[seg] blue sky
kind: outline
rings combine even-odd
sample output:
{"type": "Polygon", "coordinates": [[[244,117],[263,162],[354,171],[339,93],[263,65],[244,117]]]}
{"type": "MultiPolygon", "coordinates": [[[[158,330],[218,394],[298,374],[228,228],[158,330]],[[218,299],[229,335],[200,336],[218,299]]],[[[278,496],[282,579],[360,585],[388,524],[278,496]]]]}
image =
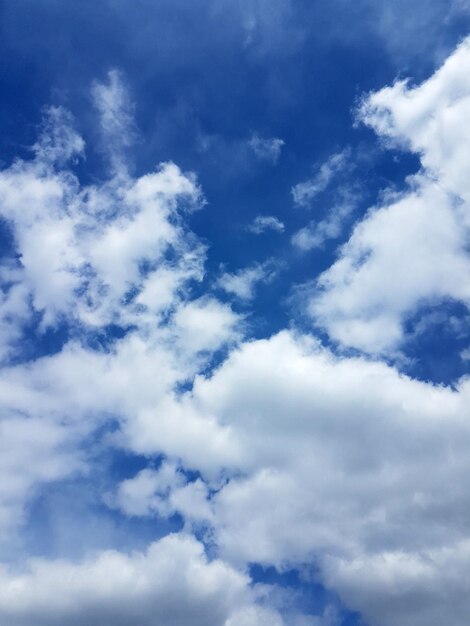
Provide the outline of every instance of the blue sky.
{"type": "Polygon", "coordinates": [[[470,235],[468,166],[470,107],[470,7],[469,2],[357,0],[133,0],[68,1],[0,0],[0,406],[0,622],[6,626],[431,626],[468,624],[470,555],[468,507],[470,364],[470,235]]]}

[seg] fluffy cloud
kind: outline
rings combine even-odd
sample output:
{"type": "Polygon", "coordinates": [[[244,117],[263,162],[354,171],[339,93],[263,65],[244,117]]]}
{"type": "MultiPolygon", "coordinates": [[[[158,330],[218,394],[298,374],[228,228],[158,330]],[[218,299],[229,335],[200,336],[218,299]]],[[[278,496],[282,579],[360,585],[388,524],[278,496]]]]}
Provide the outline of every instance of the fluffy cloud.
{"type": "Polygon", "coordinates": [[[448,546],[435,548],[423,553],[410,554],[402,551],[390,552],[359,558],[351,562],[333,559],[326,565],[328,582],[338,589],[350,606],[358,606],[369,623],[393,626],[398,623],[407,626],[423,625],[430,626],[439,626],[444,623],[451,623],[459,626],[465,624],[470,610],[470,603],[468,593],[470,578],[468,573],[470,558],[470,547],[467,539],[448,546]]]}
{"type": "MultiPolygon", "coordinates": [[[[256,561],[281,567],[314,561],[324,581],[344,594],[345,601],[377,626],[388,626],[392,616],[403,615],[403,623],[427,626],[441,623],[441,618],[430,621],[430,610],[423,598],[432,596],[438,587],[441,593],[432,600],[439,616],[447,614],[453,625],[466,624],[465,601],[454,603],[465,582],[457,575],[450,575],[439,561],[470,563],[462,551],[466,538],[468,496],[464,479],[470,469],[467,452],[470,439],[467,408],[470,396],[469,380],[463,380],[455,391],[406,378],[385,364],[358,358],[340,359],[318,345],[314,340],[284,332],[272,338],[242,345],[210,378],[197,377],[191,397],[191,406],[203,414],[217,416],[219,423],[229,425],[238,450],[235,460],[220,459],[233,477],[222,488],[207,477],[213,494],[210,498],[210,513],[200,506],[201,521],[213,525],[221,556],[233,563],[256,561]],[[407,585],[405,571],[408,567],[415,583],[407,585]],[[380,568],[381,578],[374,575],[372,566],[380,568]]],[[[178,511],[178,503],[167,494],[162,494],[166,506],[178,511]]],[[[143,500],[150,503],[163,492],[156,486],[143,500]]],[[[134,487],[138,492],[143,475],[137,476],[134,487]]]]}
{"type": "Polygon", "coordinates": [[[62,561],[31,560],[23,572],[15,573],[4,568],[0,569],[0,619],[9,626],[54,625],[69,624],[75,626],[133,626],[137,623],[143,626],[161,626],[168,623],[177,626],[228,626],[234,624],[272,623],[283,625],[279,616],[253,606],[253,598],[247,586],[248,578],[220,561],[207,561],[203,546],[190,536],[172,535],[150,545],[146,552],[127,555],[112,551],[104,552],[79,564],[62,561]],[[259,623],[252,620],[257,610],[261,616],[259,623]],[[266,620],[270,615],[275,618],[271,623],[266,620]]]}
{"type": "Polygon", "coordinates": [[[123,481],[119,486],[115,501],[115,505],[128,515],[141,516],[157,515],[161,517],[167,517],[177,512],[183,515],[186,520],[212,519],[212,514],[208,500],[208,490],[201,478],[189,483],[184,474],[173,464],[164,462],[158,470],[144,469],[133,478],[123,481]]]}
{"type": "Polygon", "coordinates": [[[389,194],[384,205],[370,210],[363,221],[356,226],[349,241],[341,248],[337,262],[319,277],[309,308],[316,321],[328,331],[331,337],[345,345],[371,352],[385,352],[396,348],[403,339],[403,323],[419,306],[451,299],[470,304],[470,284],[465,277],[469,275],[470,263],[467,247],[470,223],[468,207],[470,192],[465,162],[470,140],[466,122],[470,115],[470,84],[468,78],[470,59],[470,45],[467,39],[435,74],[420,86],[411,87],[405,82],[400,82],[368,97],[360,109],[360,118],[388,141],[420,154],[422,171],[408,181],[408,190],[401,194],[389,194]]]}
{"type": "MultiPolygon", "coordinates": [[[[5,259],[1,272],[0,325],[3,367],[1,380],[2,484],[0,491],[0,524],[5,538],[21,522],[24,506],[40,482],[67,477],[85,467],[85,453],[78,455],[81,441],[109,420],[119,420],[125,429],[132,421],[145,421],[145,413],[167,403],[176,385],[183,384],[211,359],[211,354],[239,338],[239,318],[229,307],[210,297],[189,298],[190,284],[202,279],[205,249],[183,224],[182,215],[202,204],[201,195],[193,175],[184,175],[174,163],[162,163],[156,171],[134,179],[128,174],[123,151],[131,124],[125,92],[117,74],[110,73],[110,83],[93,87],[102,118],[102,131],[110,138],[109,153],[116,156],[109,180],[84,186],[73,172],[73,160],[84,155],[84,141],[74,130],[71,115],[61,108],[50,108],[31,160],[18,160],[0,172],[0,212],[12,231],[15,251],[11,259],[5,259]],[[58,353],[22,364],[21,342],[26,329],[40,340],[44,330],[64,323],[75,338],[64,345],[58,353]],[[91,347],[89,339],[94,335],[110,349],[91,347]],[[120,334],[109,330],[109,325],[120,326],[120,334]],[[14,357],[18,364],[9,365],[14,357]]],[[[200,440],[212,441],[199,417],[183,416],[188,440],[198,432],[200,440]]],[[[166,437],[161,433],[161,444],[174,439],[174,429],[166,437]]],[[[212,421],[207,427],[219,436],[221,431],[212,421]]],[[[173,452],[179,453],[182,439],[173,452]]]]}
{"type": "MultiPolygon", "coordinates": [[[[130,314],[125,323],[131,323],[136,314],[133,298],[127,295],[145,291],[147,280],[151,286],[154,270],[175,269],[172,285],[175,292],[184,280],[200,277],[202,260],[204,251],[189,243],[177,217],[179,202],[198,202],[199,192],[193,180],[183,175],[177,167],[170,163],[162,165],[157,172],[144,176],[137,180],[116,178],[104,185],[82,188],[72,172],[57,170],[40,153],[33,162],[18,161],[0,174],[0,192],[1,212],[12,228],[20,261],[17,277],[29,291],[35,311],[42,314],[44,326],[54,324],[63,315],[86,324],[97,325],[120,322],[124,310],[130,314]],[[179,256],[177,263],[167,260],[171,253],[179,256]],[[121,309],[127,298],[130,306],[121,309]]],[[[145,308],[145,295],[138,308],[145,308]]]]}

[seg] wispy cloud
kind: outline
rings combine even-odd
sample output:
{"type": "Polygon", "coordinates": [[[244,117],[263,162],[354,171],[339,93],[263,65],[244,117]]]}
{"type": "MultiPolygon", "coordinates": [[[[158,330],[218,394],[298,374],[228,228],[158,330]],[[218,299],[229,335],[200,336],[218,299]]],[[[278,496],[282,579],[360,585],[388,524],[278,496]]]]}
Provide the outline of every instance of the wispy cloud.
{"type": "Polygon", "coordinates": [[[251,300],[255,295],[255,289],[257,284],[271,282],[276,276],[279,270],[279,264],[275,262],[271,259],[261,264],[257,264],[240,270],[234,273],[223,273],[218,279],[216,285],[227,293],[234,295],[242,300],[251,300]]]}
{"type": "Polygon", "coordinates": [[[348,168],[351,155],[351,149],[347,148],[339,152],[334,154],[325,161],[319,168],[318,172],[309,179],[295,185],[291,191],[294,202],[297,206],[309,208],[312,202],[321,192],[325,191],[335,177],[341,172],[348,168]]]}
{"type": "Polygon", "coordinates": [[[277,163],[281,155],[281,150],[285,143],[284,140],[277,138],[262,138],[256,134],[251,137],[249,141],[249,145],[257,158],[263,161],[270,162],[273,166],[277,163]]]}
{"type": "Polygon", "coordinates": [[[352,193],[343,188],[340,193],[336,192],[336,203],[329,210],[326,217],[319,221],[312,221],[306,226],[297,231],[292,237],[292,244],[299,249],[304,251],[322,247],[328,240],[337,239],[343,233],[346,221],[350,218],[357,206],[359,197],[357,194],[352,193]]]}
{"type": "Polygon", "coordinates": [[[261,234],[268,231],[272,231],[280,233],[284,232],[285,226],[283,222],[277,218],[273,216],[267,216],[259,215],[255,217],[252,223],[247,226],[248,231],[254,234],[261,234]]]}

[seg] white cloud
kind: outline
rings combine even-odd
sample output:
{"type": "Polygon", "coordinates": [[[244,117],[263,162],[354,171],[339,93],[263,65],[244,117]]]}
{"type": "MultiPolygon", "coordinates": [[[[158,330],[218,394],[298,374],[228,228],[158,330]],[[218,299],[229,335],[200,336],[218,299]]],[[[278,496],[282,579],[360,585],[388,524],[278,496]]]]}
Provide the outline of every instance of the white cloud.
{"type": "Polygon", "coordinates": [[[136,312],[132,298],[127,307],[122,303],[128,293],[136,293],[139,314],[144,309],[151,315],[161,311],[187,280],[201,278],[205,250],[196,240],[191,238],[181,223],[180,212],[187,206],[195,206],[201,203],[200,193],[192,175],[185,175],[172,163],[163,163],[157,171],[134,180],[116,175],[109,182],[81,188],[71,170],[56,168],[82,150],[82,143],[68,126],[69,117],[55,113],[52,121],[45,127],[49,135],[39,140],[35,159],[31,161],[16,161],[11,167],[0,172],[0,211],[12,229],[21,265],[16,272],[16,279],[31,296],[34,309],[43,315],[43,326],[54,324],[63,315],[93,326],[116,322],[127,316],[127,323],[135,322],[136,312]],[[165,293],[159,292],[165,302],[159,304],[148,290],[155,282],[154,271],[160,278],[165,271],[165,293]],[[176,260],[169,264],[165,258],[171,251],[176,260]],[[142,265],[148,265],[147,273],[142,272],[142,265]]]}
{"type": "Polygon", "coordinates": [[[438,547],[424,553],[410,554],[402,551],[388,552],[382,554],[360,558],[351,562],[333,561],[328,567],[328,582],[338,589],[350,606],[360,608],[365,618],[372,624],[379,624],[385,626],[394,626],[398,623],[404,626],[440,626],[444,623],[450,623],[459,626],[466,623],[470,609],[468,591],[470,584],[469,570],[470,556],[470,547],[468,539],[447,547],[438,547]]]}
{"type": "MultiPolygon", "coordinates": [[[[0,426],[5,447],[0,494],[0,524],[4,542],[22,521],[25,505],[43,481],[60,480],[86,468],[86,453],[78,454],[82,441],[107,420],[120,420],[131,442],[138,442],[145,429],[129,425],[146,423],[147,415],[158,413],[172,397],[173,389],[186,382],[211,359],[211,354],[239,338],[239,317],[227,306],[208,296],[191,301],[188,296],[191,281],[202,280],[205,248],[183,225],[182,215],[203,203],[193,175],[184,175],[174,163],[164,163],[156,171],[133,180],[122,168],[104,182],[82,187],[67,163],[83,153],[84,142],[72,129],[70,116],[61,109],[51,109],[30,161],[18,160],[0,173],[0,211],[12,230],[18,260],[7,260],[1,269],[0,344],[4,366],[0,383],[2,393],[0,426]],[[59,353],[9,368],[7,359],[21,355],[22,327],[36,316],[41,318],[39,332],[64,320],[73,328],[77,339],[66,344],[59,353]],[[87,332],[103,332],[110,323],[132,328],[123,339],[114,341],[108,351],[91,349],[87,344],[87,332]]],[[[100,100],[106,133],[124,131],[130,124],[125,108],[126,97],[117,75],[110,74],[110,86],[95,86],[95,96],[100,100]]],[[[166,441],[173,455],[190,446],[191,436],[212,443],[212,434],[219,443],[226,437],[218,425],[187,414],[182,418],[188,436],[178,437],[172,423],[163,421],[161,443],[166,441]]],[[[121,145],[113,147],[112,141],[110,147],[122,159],[121,145]]]]}
{"type": "MultiPolygon", "coordinates": [[[[129,514],[167,516],[179,511],[187,521],[203,521],[213,526],[220,556],[232,563],[300,564],[314,559],[325,582],[342,592],[352,607],[374,617],[373,626],[389,626],[375,606],[406,612],[411,624],[430,626],[415,606],[416,596],[407,589],[388,593],[373,582],[362,584],[361,594],[351,594],[338,569],[353,577],[357,563],[380,560],[388,554],[402,554],[411,561],[426,558],[433,578],[446,584],[438,602],[457,626],[466,624],[454,610],[455,579],[448,580],[433,559],[434,551],[446,551],[455,560],[466,537],[466,500],[465,477],[470,469],[467,452],[470,436],[467,417],[470,392],[468,381],[462,381],[455,391],[408,379],[380,362],[335,357],[310,337],[297,337],[286,331],[270,339],[242,344],[212,376],[197,376],[193,390],[178,397],[169,392],[178,373],[171,369],[171,354],[163,354],[134,337],[128,339],[111,356],[81,353],[46,359],[28,372],[29,398],[15,382],[22,373],[19,369],[5,380],[6,398],[19,409],[33,405],[47,415],[65,411],[80,424],[90,410],[121,414],[122,434],[130,449],[152,455],[163,453],[179,459],[183,467],[202,470],[204,481],[188,481],[171,462],[156,470],[150,468],[120,485],[114,504],[129,514]]],[[[425,576],[415,586],[418,596],[427,585],[425,576]]]]}
{"type": "Polygon", "coordinates": [[[208,501],[208,491],[204,482],[198,479],[189,483],[183,473],[173,464],[164,462],[158,470],[144,469],[133,478],[123,481],[119,486],[113,503],[128,515],[143,516],[157,515],[161,517],[167,517],[177,512],[183,515],[185,520],[209,520],[213,517],[208,501]]]}
{"type": "Polygon", "coordinates": [[[95,105],[100,115],[100,120],[102,135],[102,149],[108,156],[113,173],[117,176],[125,177],[127,173],[127,167],[125,151],[133,142],[137,135],[133,118],[134,107],[123,81],[121,73],[113,68],[108,74],[106,83],[96,82],[93,86],[92,93],[95,105]]]}
{"type": "Polygon", "coordinates": [[[460,354],[462,360],[470,360],[470,348],[466,348],[468,349],[464,349],[460,354]]]}
{"type": "MultiPolygon", "coordinates": [[[[214,524],[221,554],[233,562],[258,561],[266,563],[303,562],[314,556],[328,580],[336,566],[352,567],[362,559],[379,559],[388,553],[405,554],[407,559],[418,559],[438,549],[457,555],[466,532],[462,519],[466,506],[465,475],[469,470],[466,452],[470,436],[466,417],[470,388],[464,380],[456,391],[407,379],[386,365],[362,359],[338,359],[312,341],[285,332],[273,338],[245,344],[231,356],[211,378],[197,377],[193,392],[180,401],[182,412],[196,411],[229,426],[237,452],[230,460],[220,448],[219,467],[233,468],[236,475],[202,507],[189,509],[188,517],[199,517],[214,524]]],[[[185,511],[177,496],[186,485],[173,473],[166,482],[158,471],[125,483],[140,503],[136,508],[146,514],[163,510],[185,511]],[[154,480],[149,489],[140,489],[149,476],[154,480]]],[[[362,589],[361,601],[350,602],[355,609],[365,610],[368,602],[401,603],[405,596],[377,594],[373,582],[362,589]]],[[[192,467],[201,468],[204,462],[202,453],[189,456],[186,452],[181,458],[192,467]]],[[[452,609],[452,591],[450,587],[440,604],[452,609]]],[[[408,609],[416,624],[427,623],[414,613],[411,599],[408,609]]],[[[439,580],[440,569],[429,561],[433,577],[439,580]]],[[[154,438],[154,450],[158,451],[158,438],[154,438]]],[[[208,495],[200,483],[199,494],[208,495]]]]}
{"type": "Polygon", "coordinates": [[[255,134],[250,138],[249,145],[257,158],[261,160],[270,162],[274,165],[277,163],[280,157],[282,148],[285,142],[281,139],[277,138],[262,138],[255,134]]]}
{"type": "Polygon", "coordinates": [[[420,155],[423,168],[430,177],[437,179],[441,188],[447,192],[457,195],[466,202],[470,200],[470,183],[465,170],[465,161],[466,149],[470,141],[470,131],[467,124],[470,114],[470,82],[468,75],[470,64],[470,39],[466,39],[446,61],[442,67],[423,83],[415,87],[410,85],[407,81],[398,81],[393,85],[370,95],[364,102],[360,110],[360,118],[381,136],[420,155]]]}
{"type": "Polygon", "coordinates": [[[277,218],[273,216],[269,216],[257,215],[253,221],[247,228],[248,231],[254,234],[260,234],[270,230],[281,233],[285,231],[285,227],[284,223],[277,218]]]}
{"type": "MultiPolygon", "coordinates": [[[[56,561],[31,560],[23,572],[17,573],[4,569],[0,570],[0,620],[9,626],[49,626],[66,624],[76,626],[154,626],[169,624],[176,626],[226,626],[237,623],[252,624],[249,617],[256,610],[246,577],[218,560],[208,562],[203,546],[190,536],[172,534],[150,545],[145,553],[136,552],[128,555],[113,551],[102,552],[78,565],[64,560],[56,561]]],[[[280,617],[273,614],[275,624],[282,624],[280,617]]]]}
{"type": "Polygon", "coordinates": [[[239,323],[239,317],[227,306],[212,298],[205,297],[183,304],[177,309],[173,318],[174,337],[178,348],[189,355],[203,351],[216,351],[224,345],[234,342],[238,337],[237,327],[239,323]]]}
{"type": "Polygon", "coordinates": [[[467,493],[464,479],[470,469],[467,452],[470,436],[467,417],[470,392],[468,381],[462,380],[456,391],[408,379],[387,365],[358,358],[337,358],[313,341],[284,332],[270,339],[248,343],[237,349],[211,378],[197,377],[192,394],[186,398],[202,415],[216,415],[219,422],[230,426],[239,453],[232,462],[221,458],[221,464],[233,469],[235,475],[210,498],[211,515],[201,510],[201,518],[213,525],[221,556],[234,563],[297,564],[314,560],[324,581],[341,592],[348,605],[364,613],[374,626],[388,626],[392,615],[407,615],[401,623],[429,626],[429,614],[419,604],[421,596],[441,587],[441,594],[433,600],[441,615],[448,614],[450,623],[460,626],[466,624],[466,594],[456,606],[455,598],[466,583],[456,575],[448,575],[433,555],[445,553],[448,562],[470,563],[460,548],[467,537],[466,525],[467,493]],[[387,580],[396,559],[426,564],[424,576],[418,569],[412,589],[403,580],[397,587],[378,586],[377,577],[367,574],[368,563],[380,563],[381,575],[387,580]],[[351,592],[341,575],[347,571],[351,592]]]}
{"type": "MultiPolygon", "coordinates": [[[[321,165],[317,173],[310,179],[294,186],[291,191],[295,203],[298,207],[311,208],[319,195],[329,189],[329,196],[323,199],[323,204],[327,204],[327,209],[322,212],[324,216],[311,221],[305,226],[295,232],[291,239],[292,244],[297,248],[304,251],[322,247],[326,241],[340,237],[348,220],[358,205],[360,194],[357,183],[350,178],[354,167],[351,161],[351,148],[347,148],[334,154],[321,165]]],[[[317,211],[322,207],[316,207],[317,211]]]]}
{"type": "Polygon", "coordinates": [[[364,220],[356,226],[348,243],[340,250],[339,259],[319,277],[309,308],[311,313],[333,338],[343,344],[371,352],[383,352],[395,349],[403,339],[403,320],[422,304],[432,304],[449,298],[470,304],[470,283],[466,278],[470,270],[470,260],[467,248],[470,224],[468,206],[470,190],[465,164],[470,141],[467,122],[470,118],[470,83],[468,79],[470,63],[470,43],[465,41],[438,72],[420,86],[413,88],[403,81],[369,96],[361,107],[360,117],[383,137],[418,153],[423,166],[421,172],[409,180],[408,189],[401,195],[390,194],[385,204],[369,211],[364,220]]]}
{"type": "Polygon", "coordinates": [[[83,156],[85,147],[85,143],[83,139],[73,128],[73,117],[68,111],[61,107],[49,107],[45,109],[42,131],[37,141],[32,148],[38,163],[64,165],[71,159],[83,156]]]}
{"type": "Polygon", "coordinates": [[[309,207],[314,199],[322,192],[326,190],[334,178],[348,166],[348,160],[350,157],[350,150],[346,149],[334,154],[321,165],[317,173],[311,178],[294,186],[291,191],[293,198],[295,204],[302,207],[309,207]]]}
{"type": "Polygon", "coordinates": [[[1,270],[1,281],[3,289],[0,293],[0,363],[8,362],[11,357],[18,351],[18,343],[22,336],[22,327],[31,320],[31,310],[29,302],[29,293],[27,288],[21,281],[22,276],[21,272],[18,268],[5,266],[1,270]]]}
{"type": "Polygon", "coordinates": [[[250,300],[254,298],[256,285],[261,282],[269,282],[273,280],[278,272],[276,266],[271,259],[263,263],[242,269],[234,273],[223,273],[218,279],[216,284],[228,294],[232,294],[242,300],[250,300]]]}
{"type": "Polygon", "coordinates": [[[343,193],[339,202],[333,205],[325,218],[319,221],[312,221],[306,226],[297,231],[292,237],[292,244],[296,247],[302,250],[308,250],[322,247],[326,241],[337,238],[342,234],[344,226],[344,222],[348,219],[356,207],[357,202],[357,198],[351,194],[343,193]]]}
{"type": "Polygon", "coordinates": [[[61,479],[84,470],[84,462],[75,446],[76,430],[45,416],[28,418],[8,411],[8,407],[2,406],[3,414],[0,423],[0,532],[2,536],[1,544],[9,539],[23,520],[25,503],[32,498],[38,484],[61,479]]]}

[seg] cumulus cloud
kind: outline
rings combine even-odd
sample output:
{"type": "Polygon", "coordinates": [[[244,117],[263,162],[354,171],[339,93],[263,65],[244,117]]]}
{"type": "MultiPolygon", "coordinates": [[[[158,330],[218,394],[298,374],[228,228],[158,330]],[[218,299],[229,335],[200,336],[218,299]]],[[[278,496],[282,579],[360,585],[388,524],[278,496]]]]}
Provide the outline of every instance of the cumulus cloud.
{"type": "Polygon", "coordinates": [[[208,500],[208,490],[206,484],[200,479],[193,481],[188,481],[184,474],[176,467],[174,463],[164,462],[158,470],[150,469],[144,469],[133,478],[123,481],[119,486],[115,499],[115,505],[128,515],[141,516],[153,516],[168,517],[175,513],[183,515],[185,520],[211,520],[212,514],[208,500]]]}
{"type": "Polygon", "coordinates": [[[211,497],[212,515],[205,520],[213,524],[221,555],[232,562],[256,561],[280,566],[304,563],[313,559],[326,583],[343,593],[348,606],[360,611],[376,626],[388,626],[398,614],[404,623],[427,626],[440,623],[441,617],[430,620],[432,612],[425,599],[433,597],[432,606],[439,606],[436,616],[447,615],[451,623],[464,626],[469,605],[461,589],[468,584],[467,577],[451,573],[442,563],[470,563],[462,548],[467,540],[465,476],[469,470],[467,450],[470,436],[467,407],[470,395],[468,380],[462,380],[455,391],[406,378],[387,365],[359,358],[337,358],[310,339],[284,332],[270,339],[245,344],[230,357],[211,378],[197,377],[192,394],[192,403],[205,414],[216,415],[222,423],[230,424],[240,452],[236,465],[242,476],[235,476],[211,497]],[[413,585],[407,584],[406,570],[412,575],[413,585]]]}
{"type": "Polygon", "coordinates": [[[349,241],[341,248],[338,260],[320,276],[308,309],[319,324],[326,328],[332,338],[345,345],[371,352],[385,352],[396,348],[402,340],[404,319],[420,305],[453,299],[469,305],[470,285],[465,278],[470,270],[470,261],[467,249],[470,222],[468,208],[470,190],[465,164],[470,138],[466,121],[470,115],[470,85],[467,77],[470,60],[470,45],[467,39],[436,73],[421,85],[413,87],[402,81],[369,96],[360,108],[360,118],[388,141],[419,154],[423,168],[417,175],[409,179],[408,190],[400,194],[389,194],[384,204],[370,210],[363,221],[356,226],[349,241]]]}
{"type": "MultiPolygon", "coordinates": [[[[230,426],[230,436],[235,445],[231,459],[219,449],[219,467],[224,467],[226,480],[221,483],[204,466],[203,456],[181,454],[182,463],[202,471],[202,479],[188,481],[173,465],[143,471],[119,486],[118,503],[131,514],[164,516],[176,512],[212,527],[221,558],[239,565],[252,561],[284,567],[314,562],[321,580],[341,593],[348,606],[361,612],[373,625],[388,626],[398,614],[403,622],[423,626],[441,623],[444,614],[457,626],[466,624],[468,603],[462,589],[468,586],[467,577],[451,571],[457,562],[461,573],[470,565],[465,547],[467,540],[467,493],[464,479],[470,469],[467,452],[470,439],[467,411],[470,394],[469,380],[463,379],[454,390],[409,379],[383,363],[359,358],[337,358],[313,339],[285,331],[269,339],[246,343],[232,353],[212,376],[197,376],[192,390],[176,401],[179,405],[230,426]]],[[[155,437],[154,451],[160,449],[155,437]]]]}
{"type": "MultiPolygon", "coordinates": [[[[210,354],[239,338],[239,319],[230,307],[208,297],[190,300],[189,285],[202,279],[205,249],[184,225],[182,215],[201,205],[201,193],[192,174],[185,175],[174,163],[162,163],[156,171],[134,179],[121,168],[100,184],[82,185],[73,171],[73,159],[83,156],[84,140],[73,130],[73,119],[64,109],[51,108],[47,116],[31,160],[18,160],[0,172],[0,212],[13,233],[14,256],[3,261],[0,306],[0,346],[2,350],[2,415],[0,425],[3,435],[2,487],[0,491],[0,523],[4,539],[23,519],[24,506],[40,482],[64,478],[84,469],[86,455],[78,453],[81,441],[109,420],[122,420],[123,428],[138,415],[154,409],[178,386],[192,377],[211,358],[210,354]],[[22,364],[21,344],[27,326],[40,339],[44,330],[66,324],[75,338],[55,354],[22,364]],[[109,337],[110,350],[93,349],[88,342],[90,333],[106,339],[110,323],[121,328],[121,334],[109,337]]],[[[93,87],[101,107],[105,132],[119,134],[131,125],[124,104],[128,99],[117,74],[111,72],[109,85],[93,87]]],[[[201,442],[207,435],[204,425],[197,419],[186,442],[198,429],[201,442]]],[[[123,154],[118,145],[114,150],[122,163],[123,154]]],[[[187,428],[192,418],[185,416],[187,428]]]]}
{"type": "MultiPolygon", "coordinates": [[[[136,552],[128,555],[113,551],[102,552],[78,565],[64,560],[57,561],[31,560],[23,571],[18,573],[1,568],[0,615],[3,623],[13,626],[47,625],[100,626],[159,626],[165,624],[180,626],[228,626],[232,624],[269,623],[264,615],[264,621],[253,622],[257,610],[263,619],[264,610],[253,607],[253,597],[249,590],[247,577],[231,568],[219,560],[209,561],[205,555],[203,545],[190,536],[170,535],[150,545],[145,553],[136,552]]],[[[282,625],[281,617],[273,613],[274,623],[282,625]]]]}
{"type": "MultiPolygon", "coordinates": [[[[189,238],[179,222],[178,211],[181,204],[195,204],[199,202],[199,191],[192,177],[186,176],[172,163],[162,164],[157,171],[135,180],[116,177],[107,183],[81,188],[78,180],[70,170],[56,169],[57,159],[68,158],[82,145],[69,130],[59,129],[56,134],[74,139],[62,144],[41,148],[33,161],[17,161],[9,168],[0,172],[0,191],[1,213],[12,229],[20,262],[16,278],[28,289],[35,312],[42,314],[44,327],[56,323],[61,316],[74,317],[78,322],[98,326],[113,322],[119,323],[123,310],[121,306],[128,294],[144,292],[147,281],[151,282],[153,271],[175,268],[173,286],[176,291],[182,281],[200,277],[204,250],[189,238]],[[178,256],[178,264],[165,262],[171,250],[178,256]]],[[[123,308],[135,318],[135,299],[130,298],[129,306],[123,308]]],[[[145,309],[145,301],[138,304],[145,309]]]]}

